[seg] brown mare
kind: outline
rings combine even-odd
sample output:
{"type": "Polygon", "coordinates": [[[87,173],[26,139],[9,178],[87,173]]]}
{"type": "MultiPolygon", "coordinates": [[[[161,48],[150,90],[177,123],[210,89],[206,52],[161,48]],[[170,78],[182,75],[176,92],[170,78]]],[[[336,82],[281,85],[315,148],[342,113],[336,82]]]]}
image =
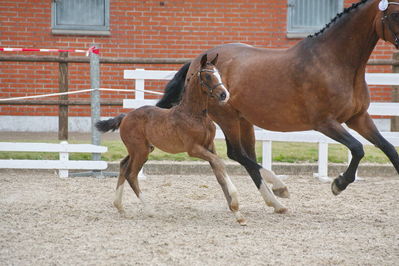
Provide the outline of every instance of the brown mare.
{"type": "Polygon", "coordinates": [[[139,187],[137,176],[140,170],[147,159],[154,146],[168,153],[176,153],[187,152],[189,156],[203,159],[209,162],[225,195],[230,209],[235,214],[237,221],[244,226],[246,222],[239,210],[239,205],[237,197],[237,190],[226,173],[224,163],[216,154],[214,149],[215,125],[207,114],[208,100],[211,96],[219,104],[225,104],[229,98],[229,93],[222,82],[218,71],[215,66],[217,60],[217,56],[208,64],[206,54],[201,57],[200,64],[187,81],[186,91],[180,104],[170,109],[163,109],[153,106],[145,106],[132,111],[104,121],[100,121],[95,125],[99,131],[105,132],[120,128],[120,136],[126,147],[129,155],[120,162],[120,171],[114,204],[121,214],[125,214],[122,204],[123,185],[126,178],[139,199],[144,203],[142,193],[139,187]]]}
{"type": "MultiPolygon", "coordinates": [[[[324,29],[312,36],[307,37],[289,49],[264,49],[242,44],[230,44],[222,45],[206,51],[208,55],[220,54],[217,66],[230,93],[230,100],[226,105],[220,106],[211,101],[209,105],[209,115],[221,128],[225,134],[229,157],[237,161],[245,167],[266,201],[277,202],[268,198],[266,182],[274,183],[273,188],[278,188],[276,196],[288,196],[286,186],[279,185],[276,176],[256,163],[254,146],[255,142],[253,125],[273,131],[291,131],[316,130],[341,143],[351,150],[352,159],[346,171],[332,182],[332,191],[336,196],[355,180],[355,175],[359,162],[364,155],[362,144],[349,134],[341,124],[344,123],[355,130],[385,153],[399,173],[399,158],[396,149],[381,136],[367,112],[370,101],[369,91],[365,79],[366,64],[379,38],[389,42],[399,48],[399,1],[363,0],[346,9],[335,17],[324,29]]],[[[167,85],[164,96],[156,106],[167,108],[179,101],[179,94],[183,89],[185,74],[189,77],[198,69],[199,56],[191,62],[180,69],[171,83],[167,85]]]]}

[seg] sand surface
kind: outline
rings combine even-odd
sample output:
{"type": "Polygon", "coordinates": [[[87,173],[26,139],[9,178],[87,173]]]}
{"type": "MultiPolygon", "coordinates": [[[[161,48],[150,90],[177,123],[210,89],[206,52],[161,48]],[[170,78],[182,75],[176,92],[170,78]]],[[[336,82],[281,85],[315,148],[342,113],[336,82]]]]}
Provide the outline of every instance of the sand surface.
{"type": "Polygon", "coordinates": [[[116,179],[75,178],[61,179],[50,173],[2,171],[0,175],[0,265],[337,265],[399,265],[399,178],[370,178],[353,184],[338,197],[332,195],[329,184],[320,182],[308,176],[291,176],[285,180],[289,187],[292,198],[280,200],[289,208],[288,214],[274,214],[272,209],[266,206],[250,178],[245,176],[231,177],[239,191],[241,209],[248,221],[247,227],[240,226],[228,209],[222,191],[213,176],[150,176],[140,184],[142,189],[156,211],[154,217],[148,216],[128,185],[125,186],[124,202],[128,218],[121,218],[112,204],[116,179]]]}

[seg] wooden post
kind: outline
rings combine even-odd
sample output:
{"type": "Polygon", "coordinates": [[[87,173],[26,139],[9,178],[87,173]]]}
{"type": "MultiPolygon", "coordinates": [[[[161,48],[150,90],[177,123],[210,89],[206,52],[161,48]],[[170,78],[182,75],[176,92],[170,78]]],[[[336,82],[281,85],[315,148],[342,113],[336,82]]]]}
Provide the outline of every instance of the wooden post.
{"type": "MultiPolygon", "coordinates": [[[[391,131],[399,131],[399,117],[394,116],[394,117],[391,118],[391,131]]],[[[399,87],[392,87],[392,101],[395,102],[399,102],[399,87]]],[[[399,65],[397,64],[393,64],[392,67],[392,72],[395,73],[399,73],[399,65]]],[[[394,53],[393,56],[393,62],[398,62],[399,58],[399,53],[394,53]]]]}
{"type": "MultiPolygon", "coordinates": [[[[59,140],[68,140],[68,105],[66,104],[60,104],[59,107],[59,129],[58,136],[59,140]]],[[[60,62],[59,65],[59,92],[68,92],[68,63],[66,62],[60,62]]],[[[68,57],[68,52],[60,52],[60,58],[64,59],[68,57]]],[[[68,99],[68,95],[61,95],[58,100],[63,100],[67,101],[68,99]]]]}

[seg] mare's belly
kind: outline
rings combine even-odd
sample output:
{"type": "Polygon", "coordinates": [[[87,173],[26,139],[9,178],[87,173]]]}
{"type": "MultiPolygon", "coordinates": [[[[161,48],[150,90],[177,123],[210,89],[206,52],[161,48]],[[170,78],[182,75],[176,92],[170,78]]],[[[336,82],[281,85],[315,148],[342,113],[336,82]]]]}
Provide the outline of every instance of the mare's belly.
{"type": "Polygon", "coordinates": [[[313,128],[313,124],[311,123],[311,119],[304,106],[294,101],[283,101],[277,97],[269,97],[265,96],[256,98],[246,99],[247,96],[241,96],[237,101],[232,103],[233,107],[240,112],[240,115],[253,124],[261,128],[274,131],[298,131],[309,130],[313,128]]]}

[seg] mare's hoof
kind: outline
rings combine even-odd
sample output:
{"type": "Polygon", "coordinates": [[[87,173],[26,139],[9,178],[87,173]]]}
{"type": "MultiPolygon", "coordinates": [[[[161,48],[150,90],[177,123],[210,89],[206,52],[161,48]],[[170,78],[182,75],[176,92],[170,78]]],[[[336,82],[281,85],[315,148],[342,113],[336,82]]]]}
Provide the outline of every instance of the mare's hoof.
{"type": "Polygon", "coordinates": [[[290,198],[290,195],[288,189],[286,187],[282,187],[284,188],[272,189],[275,196],[276,195],[277,197],[284,198],[290,198]]]}
{"type": "Polygon", "coordinates": [[[288,212],[288,209],[284,207],[280,207],[282,208],[277,208],[273,211],[276,213],[280,214],[284,214],[288,212]]]}
{"type": "Polygon", "coordinates": [[[343,187],[340,183],[339,178],[342,178],[342,175],[341,175],[333,181],[331,185],[331,189],[333,194],[336,196],[340,194],[346,187],[343,187]]]}

